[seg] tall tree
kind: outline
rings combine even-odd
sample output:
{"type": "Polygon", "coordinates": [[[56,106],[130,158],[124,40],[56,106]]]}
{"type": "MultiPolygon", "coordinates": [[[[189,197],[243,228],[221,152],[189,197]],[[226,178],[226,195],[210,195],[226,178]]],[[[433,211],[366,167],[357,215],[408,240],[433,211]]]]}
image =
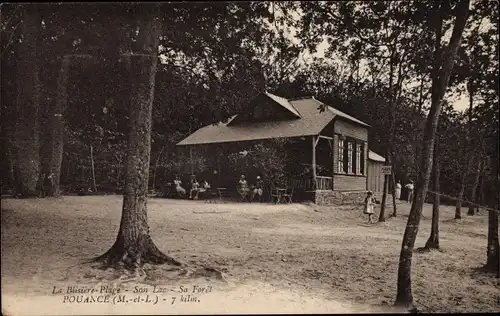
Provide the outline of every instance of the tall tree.
{"type": "MultiPolygon", "coordinates": [[[[433,154],[435,137],[444,96],[446,91],[451,73],[454,65],[457,52],[469,14],[469,0],[461,0],[456,4],[455,11],[456,18],[452,34],[447,49],[445,51],[447,58],[442,60],[439,70],[439,75],[433,83],[432,88],[433,90],[431,107],[427,118],[425,127],[420,165],[420,172],[418,176],[415,193],[403,239],[400,255],[398,272],[396,305],[411,306],[413,303],[413,298],[411,284],[411,265],[413,249],[417,234],[422,210],[428,188],[433,160],[433,154]]],[[[442,19],[436,23],[435,33],[436,37],[436,49],[441,50],[441,42],[437,40],[441,38],[442,28],[442,19]]],[[[449,9],[449,1],[444,1],[435,7],[442,17],[449,9]]]]}
{"type": "MultiPolygon", "coordinates": [[[[469,176],[474,175],[478,180],[479,164],[482,146],[477,133],[477,127],[473,121],[473,114],[474,108],[480,100],[478,99],[480,91],[486,88],[485,85],[484,75],[490,66],[492,55],[491,48],[492,44],[482,40],[491,28],[487,25],[493,23],[488,18],[489,10],[486,10],[479,5],[475,4],[473,13],[475,22],[471,24],[471,30],[464,35],[464,39],[459,51],[459,61],[453,76],[453,81],[465,86],[464,91],[459,91],[466,93],[469,101],[469,106],[466,112],[467,116],[467,132],[463,134],[464,140],[464,144],[462,158],[462,176],[460,180],[460,188],[458,192],[456,207],[456,219],[461,218],[462,201],[466,192],[469,176]]],[[[478,185],[477,181],[472,185],[468,200],[470,201],[475,200],[475,191],[478,185]]],[[[474,215],[473,211],[469,208],[468,215],[474,215]]]]}
{"type": "Polygon", "coordinates": [[[154,244],[150,235],[147,214],[147,194],[149,174],[151,139],[152,107],[154,95],[155,79],[158,60],[158,46],[161,33],[161,24],[157,5],[142,5],[136,8],[138,34],[136,45],[137,49],[130,54],[130,69],[131,95],[129,109],[129,115],[130,127],[127,153],[126,174],[126,180],[120,228],[114,245],[104,254],[96,259],[110,265],[122,264],[129,269],[137,269],[145,263],[159,264],[168,262],[177,265],[181,264],[161,252],[154,244]]]}
{"type": "Polygon", "coordinates": [[[38,52],[38,36],[41,22],[36,5],[23,5],[21,42],[18,52],[18,81],[17,86],[18,92],[16,104],[17,111],[17,118],[15,123],[14,140],[15,145],[16,167],[19,189],[21,196],[35,196],[40,167],[39,154],[39,109],[40,95],[38,52]]]}
{"type": "Polygon", "coordinates": [[[425,248],[430,249],[439,249],[439,218],[440,196],[440,166],[439,147],[440,137],[438,133],[436,136],[434,152],[433,163],[433,177],[434,189],[433,199],[432,214],[431,231],[430,236],[425,245],[425,248]]]}
{"type": "Polygon", "coordinates": [[[60,192],[59,186],[63,153],[63,144],[64,124],[63,117],[67,102],[67,89],[70,66],[71,66],[71,57],[65,56],[62,60],[57,83],[57,98],[54,104],[52,111],[50,111],[50,117],[48,126],[50,126],[50,154],[48,159],[49,161],[49,168],[45,176],[49,185],[47,189],[47,194],[50,196],[59,196],[60,192]]]}

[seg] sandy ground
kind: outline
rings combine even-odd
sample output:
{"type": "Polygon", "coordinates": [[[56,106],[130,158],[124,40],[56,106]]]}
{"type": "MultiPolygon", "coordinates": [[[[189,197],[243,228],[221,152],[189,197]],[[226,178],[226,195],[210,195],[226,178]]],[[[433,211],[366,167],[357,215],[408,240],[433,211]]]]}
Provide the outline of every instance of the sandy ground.
{"type": "MultiPolygon", "coordinates": [[[[225,282],[203,277],[197,278],[168,277],[174,273],[167,268],[151,270],[152,279],[139,282],[105,281],[106,273],[100,274],[78,264],[83,260],[102,254],[113,244],[119,226],[122,198],[118,196],[67,197],[56,199],[2,200],[1,244],[2,248],[2,311],[8,315],[132,314],[170,314],[271,313],[334,313],[399,312],[391,307],[395,299],[397,268],[400,247],[409,209],[408,204],[399,204],[399,217],[369,226],[358,207],[322,207],[299,204],[283,205],[222,203],[212,204],[194,201],[150,199],[148,213],[152,237],[159,248],[190,266],[209,266],[223,272],[225,282]],[[65,294],[54,294],[54,288],[67,292],[68,286],[86,286],[99,288],[105,285],[117,287],[131,299],[139,296],[133,293],[135,285],[148,289],[146,301],[138,303],[63,303],[65,294]],[[193,286],[211,288],[209,293],[192,293],[193,286]],[[166,293],[151,293],[154,284],[165,289],[166,293]],[[183,302],[189,293],[193,301],[183,302]],[[188,292],[181,292],[181,286],[188,292]]],[[[486,275],[475,270],[486,261],[487,214],[483,212],[473,217],[466,216],[460,221],[453,220],[454,208],[443,206],[441,213],[441,251],[413,254],[413,287],[415,303],[424,312],[491,312],[500,310],[500,286],[494,275],[486,275]]],[[[429,235],[431,214],[430,205],[425,205],[416,247],[422,247],[429,235]]]]}

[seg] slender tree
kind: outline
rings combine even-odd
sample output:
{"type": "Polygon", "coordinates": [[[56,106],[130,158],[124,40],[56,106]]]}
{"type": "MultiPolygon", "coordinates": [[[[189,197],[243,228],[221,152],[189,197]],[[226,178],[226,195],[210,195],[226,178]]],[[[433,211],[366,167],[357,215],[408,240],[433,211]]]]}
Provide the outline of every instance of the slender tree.
{"type": "Polygon", "coordinates": [[[477,192],[479,184],[482,167],[482,159],[481,157],[477,157],[476,162],[475,160],[476,166],[475,175],[473,184],[470,191],[469,199],[470,205],[469,203],[467,215],[471,216],[475,215],[475,213],[476,205],[475,207],[477,192]]]}
{"type": "Polygon", "coordinates": [[[439,223],[440,191],[440,172],[439,149],[439,138],[440,140],[439,134],[436,136],[434,152],[433,165],[433,174],[434,192],[433,199],[432,216],[431,231],[430,236],[425,245],[425,248],[430,249],[439,249],[439,223]]]}
{"type": "MultiPolygon", "coordinates": [[[[411,284],[411,265],[413,249],[418,231],[422,208],[424,203],[428,188],[433,160],[433,153],[435,137],[444,96],[448,85],[449,80],[454,64],[457,52],[469,14],[469,0],[462,0],[457,3],[455,10],[455,14],[456,18],[452,33],[446,52],[447,58],[443,60],[440,66],[439,79],[433,82],[433,93],[431,107],[426,122],[424,133],[422,150],[420,164],[420,172],[418,176],[414,197],[403,239],[400,255],[398,271],[397,290],[396,304],[409,307],[413,304],[413,298],[411,284]]],[[[443,1],[437,8],[441,14],[449,10],[447,1],[443,1]]],[[[442,30],[442,21],[437,23],[436,34],[441,34],[442,30]]],[[[436,42],[436,49],[440,49],[440,42],[436,42]]],[[[435,37],[440,39],[440,35],[435,37]]]]}

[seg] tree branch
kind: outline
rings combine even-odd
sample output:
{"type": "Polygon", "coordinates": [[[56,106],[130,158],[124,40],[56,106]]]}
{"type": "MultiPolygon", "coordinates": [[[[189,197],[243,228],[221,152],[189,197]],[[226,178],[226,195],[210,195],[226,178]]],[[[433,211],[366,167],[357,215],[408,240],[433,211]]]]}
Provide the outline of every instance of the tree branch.
{"type": "MultiPolygon", "coordinates": [[[[350,29],[358,38],[366,43],[375,47],[377,47],[388,46],[382,42],[375,42],[366,37],[361,34],[357,28],[353,27],[354,28],[350,28],[350,29]]],[[[342,25],[343,21],[340,17],[335,16],[331,11],[326,11],[327,15],[332,19],[338,23],[342,25]]]]}
{"type": "Polygon", "coordinates": [[[0,54],[0,59],[8,49],[11,44],[12,44],[13,40],[13,36],[19,25],[20,24],[22,23],[22,20],[15,25],[13,30],[11,32],[7,43],[5,48],[0,54]]]}

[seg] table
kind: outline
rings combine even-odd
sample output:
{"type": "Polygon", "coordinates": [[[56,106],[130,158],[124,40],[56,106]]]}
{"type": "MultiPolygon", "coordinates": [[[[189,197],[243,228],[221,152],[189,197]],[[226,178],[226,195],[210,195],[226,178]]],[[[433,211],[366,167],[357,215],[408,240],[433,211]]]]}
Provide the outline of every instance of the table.
{"type": "Polygon", "coordinates": [[[286,193],[286,188],[276,188],[277,198],[276,204],[280,203],[284,194],[286,193]]]}
{"type": "Polygon", "coordinates": [[[223,196],[227,190],[227,188],[217,188],[217,191],[219,195],[220,200],[222,200],[223,196]]]}

